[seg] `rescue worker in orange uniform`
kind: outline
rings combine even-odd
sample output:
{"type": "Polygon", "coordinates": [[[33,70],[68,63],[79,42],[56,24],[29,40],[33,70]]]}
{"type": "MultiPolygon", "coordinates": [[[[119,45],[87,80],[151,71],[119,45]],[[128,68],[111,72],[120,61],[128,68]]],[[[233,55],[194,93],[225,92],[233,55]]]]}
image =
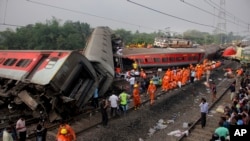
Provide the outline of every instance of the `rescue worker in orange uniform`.
{"type": "Polygon", "coordinates": [[[168,68],[169,69],[165,72],[165,76],[166,74],[168,76],[170,81],[173,80],[171,78],[171,74],[172,74],[170,69],[168,68]]]}
{"type": "MultiPolygon", "coordinates": [[[[69,141],[76,141],[76,136],[75,132],[71,126],[64,121],[61,121],[61,123],[59,127],[59,129],[57,135],[57,136],[61,135],[61,133],[62,129],[66,129],[67,131],[68,132],[64,135],[67,135],[67,138],[69,138],[69,141]]],[[[66,141],[68,141],[67,139],[66,141]]]]}
{"type": "Polygon", "coordinates": [[[165,74],[163,77],[162,84],[162,91],[168,91],[169,87],[169,83],[170,79],[168,75],[165,74]]]}
{"type": "Polygon", "coordinates": [[[198,64],[196,68],[196,70],[197,80],[201,80],[202,72],[203,71],[200,65],[198,64]]]}
{"type": "Polygon", "coordinates": [[[150,105],[153,105],[155,96],[156,86],[154,85],[152,80],[151,80],[147,90],[147,94],[149,94],[150,98],[150,105]]]}
{"type": "Polygon", "coordinates": [[[138,84],[135,84],[134,86],[133,95],[134,109],[135,110],[139,109],[139,107],[141,103],[141,98],[140,97],[138,84]]]}
{"type": "Polygon", "coordinates": [[[240,79],[243,74],[243,68],[238,68],[236,71],[236,84],[238,87],[240,83],[240,79]]]}
{"type": "Polygon", "coordinates": [[[68,132],[66,128],[61,128],[61,131],[60,129],[58,136],[57,134],[57,138],[56,141],[72,141],[69,136],[68,132]]]}
{"type": "Polygon", "coordinates": [[[240,68],[236,70],[237,76],[238,77],[239,77],[243,74],[243,70],[244,69],[240,68]]]}
{"type": "Polygon", "coordinates": [[[180,70],[177,70],[176,77],[177,84],[180,89],[181,87],[182,83],[181,85],[182,75],[182,70],[178,69],[180,70]]]}
{"type": "Polygon", "coordinates": [[[188,80],[188,75],[189,77],[188,70],[184,68],[183,69],[183,73],[181,83],[182,85],[186,85],[186,84],[188,80]]]}

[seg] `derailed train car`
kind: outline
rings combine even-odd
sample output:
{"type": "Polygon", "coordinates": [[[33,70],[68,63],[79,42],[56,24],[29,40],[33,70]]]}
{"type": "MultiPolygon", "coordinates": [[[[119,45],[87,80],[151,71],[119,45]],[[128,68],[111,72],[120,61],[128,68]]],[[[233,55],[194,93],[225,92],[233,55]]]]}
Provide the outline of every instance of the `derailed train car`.
{"type": "Polygon", "coordinates": [[[114,76],[114,69],[113,54],[113,50],[116,46],[116,42],[121,39],[118,38],[108,27],[100,27],[95,30],[94,30],[89,40],[86,48],[83,53],[92,64],[94,67],[96,71],[98,79],[99,84],[98,86],[99,96],[101,96],[105,94],[111,84],[112,84],[114,76]]]}
{"type": "Polygon", "coordinates": [[[111,83],[106,83],[105,87],[99,87],[100,83],[111,82],[114,72],[114,68],[112,71],[113,61],[104,56],[112,57],[112,43],[111,34],[111,30],[107,27],[97,27],[93,32],[95,35],[96,31],[109,34],[100,34],[97,36],[92,36],[89,43],[86,47],[85,55],[92,59],[92,62],[86,57],[78,51],[72,51],[58,50],[54,51],[50,50],[42,50],[36,51],[32,50],[0,50],[0,103],[7,105],[10,110],[23,111],[25,114],[30,113],[35,117],[39,117],[41,112],[46,113],[50,121],[68,117],[80,112],[92,97],[95,89],[100,88],[103,95],[111,83]],[[97,56],[96,60],[88,56],[88,52],[100,52],[99,48],[107,55],[97,56]],[[104,64],[101,59],[106,60],[104,64]],[[101,68],[109,68],[107,69],[99,69],[101,68]]]}
{"type": "Polygon", "coordinates": [[[134,62],[138,63],[139,67],[146,68],[166,68],[176,66],[185,66],[191,64],[197,64],[202,63],[204,59],[214,60],[215,59],[220,56],[222,48],[216,45],[212,45],[208,46],[193,47],[175,48],[143,48],[124,48],[121,55],[114,54],[118,61],[114,63],[120,64],[119,63],[127,67],[125,68],[131,67],[134,62]]]}

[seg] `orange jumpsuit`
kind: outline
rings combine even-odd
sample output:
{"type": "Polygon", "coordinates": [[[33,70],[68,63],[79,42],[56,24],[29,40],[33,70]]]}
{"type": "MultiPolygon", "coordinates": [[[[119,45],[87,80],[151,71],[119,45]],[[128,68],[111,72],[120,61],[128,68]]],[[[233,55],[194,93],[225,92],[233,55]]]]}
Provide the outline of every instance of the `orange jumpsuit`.
{"type": "Polygon", "coordinates": [[[169,76],[165,74],[162,81],[162,89],[163,91],[167,91],[169,88],[169,80],[170,82],[169,76]]]}
{"type": "Polygon", "coordinates": [[[241,76],[243,73],[243,69],[241,68],[237,70],[236,69],[237,76],[241,76]]]}
{"type": "Polygon", "coordinates": [[[182,81],[181,80],[182,84],[182,85],[186,85],[188,78],[188,70],[186,69],[183,70],[182,81]]]}
{"type": "Polygon", "coordinates": [[[221,62],[219,61],[215,63],[215,68],[218,68],[221,64],[221,62]]]}
{"type": "Polygon", "coordinates": [[[57,140],[55,141],[73,141],[68,137],[67,133],[66,135],[60,134],[58,135],[57,136],[57,140]]]}
{"type": "Polygon", "coordinates": [[[168,79],[171,80],[171,71],[172,70],[168,69],[165,74],[166,75],[170,78],[168,79]]]}
{"type": "Polygon", "coordinates": [[[134,87],[133,94],[134,110],[135,109],[136,111],[137,107],[138,109],[141,103],[141,100],[139,92],[139,88],[138,87],[134,87]]]}
{"type": "Polygon", "coordinates": [[[152,105],[154,103],[154,99],[155,95],[156,87],[152,82],[151,84],[149,84],[147,92],[149,94],[150,98],[150,104],[152,105]]]}
{"type": "Polygon", "coordinates": [[[66,124],[62,125],[60,125],[57,135],[57,136],[61,135],[60,132],[62,128],[66,128],[68,132],[67,136],[70,140],[71,141],[76,141],[76,136],[75,132],[70,125],[66,124]]]}
{"type": "Polygon", "coordinates": [[[203,71],[200,65],[199,67],[198,65],[196,73],[197,75],[197,80],[201,80],[202,72],[203,71]]]}

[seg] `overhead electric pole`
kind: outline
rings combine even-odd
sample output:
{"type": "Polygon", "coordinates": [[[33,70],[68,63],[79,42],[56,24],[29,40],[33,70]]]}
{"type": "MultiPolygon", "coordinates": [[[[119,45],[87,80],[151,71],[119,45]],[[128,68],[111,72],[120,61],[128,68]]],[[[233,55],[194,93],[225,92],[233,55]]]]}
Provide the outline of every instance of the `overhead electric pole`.
{"type": "MultiPolygon", "coordinates": [[[[226,34],[226,18],[225,3],[226,5],[225,0],[220,0],[220,7],[219,11],[218,16],[217,26],[215,32],[217,34],[222,34],[222,33],[226,34]]],[[[221,44],[224,42],[222,38],[222,35],[221,38],[221,44]]]]}

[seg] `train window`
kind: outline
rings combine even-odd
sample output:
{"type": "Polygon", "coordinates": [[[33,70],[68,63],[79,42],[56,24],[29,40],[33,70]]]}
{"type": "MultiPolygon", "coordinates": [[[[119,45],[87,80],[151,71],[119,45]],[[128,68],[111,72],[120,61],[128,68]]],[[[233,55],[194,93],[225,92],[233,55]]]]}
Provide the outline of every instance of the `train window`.
{"type": "Polygon", "coordinates": [[[176,57],[176,61],[183,61],[184,59],[184,57],[176,57]]]}
{"type": "Polygon", "coordinates": [[[8,66],[12,66],[14,64],[16,64],[14,63],[18,60],[15,58],[10,58],[6,60],[3,64],[3,65],[8,66]]]}
{"type": "Polygon", "coordinates": [[[145,62],[153,62],[153,59],[151,58],[145,58],[145,62]]]}
{"type": "Polygon", "coordinates": [[[21,67],[24,68],[28,66],[32,61],[31,59],[22,59],[18,61],[16,65],[17,67],[21,67]]]}
{"type": "Polygon", "coordinates": [[[137,64],[138,63],[141,63],[145,61],[142,59],[136,59],[137,64]]]}
{"type": "Polygon", "coordinates": [[[2,64],[4,62],[5,58],[0,58],[0,64],[2,64]]]}
{"type": "Polygon", "coordinates": [[[162,58],[162,62],[168,62],[168,58],[162,58]]]}
{"type": "Polygon", "coordinates": [[[170,57],[169,60],[169,61],[173,62],[171,61],[175,61],[175,58],[174,57],[170,57]]]}
{"type": "Polygon", "coordinates": [[[188,61],[192,61],[193,59],[192,55],[191,57],[190,55],[188,58],[188,61]]]}
{"type": "Polygon", "coordinates": [[[154,62],[161,62],[161,59],[159,58],[154,58],[154,62]]]}
{"type": "Polygon", "coordinates": [[[59,58],[53,57],[52,59],[51,57],[48,63],[45,68],[48,69],[49,69],[53,68],[56,63],[58,59],[59,58]]]}
{"type": "Polygon", "coordinates": [[[195,56],[194,55],[193,60],[198,60],[198,58],[199,57],[195,56]]]}

